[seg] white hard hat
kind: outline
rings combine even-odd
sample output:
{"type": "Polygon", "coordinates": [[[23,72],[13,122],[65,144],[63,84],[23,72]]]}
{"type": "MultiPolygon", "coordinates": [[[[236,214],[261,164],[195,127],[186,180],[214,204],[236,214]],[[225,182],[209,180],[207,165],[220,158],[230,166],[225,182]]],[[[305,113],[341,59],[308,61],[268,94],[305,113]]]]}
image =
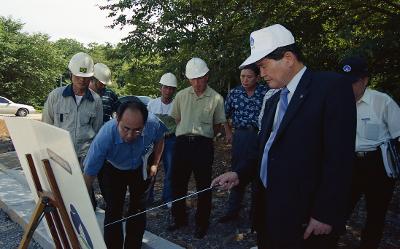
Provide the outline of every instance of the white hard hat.
{"type": "Polygon", "coordinates": [[[197,78],[202,77],[207,73],[209,72],[209,68],[208,68],[206,63],[202,59],[195,57],[194,57],[187,62],[186,68],[186,72],[185,74],[188,79],[193,79],[197,78]]]}
{"type": "Polygon", "coordinates": [[[93,74],[94,69],[93,66],[94,64],[92,59],[88,54],[81,52],[80,52],[71,57],[68,67],[72,74],[76,76],[85,77],[92,77],[94,73],[93,74]]]}
{"type": "Polygon", "coordinates": [[[265,28],[252,32],[250,36],[250,40],[251,54],[239,67],[240,70],[245,66],[254,63],[258,61],[272,52],[277,48],[293,44],[295,43],[294,37],[293,37],[292,33],[283,26],[279,24],[275,24],[265,28]]]}
{"type": "Polygon", "coordinates": [[[94,66],[94,77],[98,80],[105,85],[110,85],[112,84],[111,77],[111,70],[105,64],[101,63],[96,63],[94,66]]]}
{"type": "Polygon", "coordinates": [[[176,89],[177,85],[177,79],[175,75],[171,73],[165,73],[161,78],[159,83],[166,86],[175,87],[176,89]]]}

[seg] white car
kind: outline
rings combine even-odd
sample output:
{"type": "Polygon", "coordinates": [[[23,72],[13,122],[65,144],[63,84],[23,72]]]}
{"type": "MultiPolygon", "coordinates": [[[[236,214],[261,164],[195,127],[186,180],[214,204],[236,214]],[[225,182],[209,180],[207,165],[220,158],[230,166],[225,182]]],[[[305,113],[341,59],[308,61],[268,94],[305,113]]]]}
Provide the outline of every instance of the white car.
{"type": "Polygon", "coordinates": [[[28,105],[15,103],[8,99],[4,97],[0,96],[0,114],[13,114],[17,116],[21,116],[23,117],[30,113],[31,114],[36,112],[36,111],[33,106],[28,105]]]}

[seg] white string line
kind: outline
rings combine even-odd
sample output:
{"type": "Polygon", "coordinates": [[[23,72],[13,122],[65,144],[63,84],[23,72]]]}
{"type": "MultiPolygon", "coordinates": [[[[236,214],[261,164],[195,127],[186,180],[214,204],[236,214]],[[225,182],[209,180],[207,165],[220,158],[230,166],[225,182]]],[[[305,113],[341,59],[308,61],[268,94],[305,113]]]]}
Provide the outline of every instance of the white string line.
{"type": "Polygon", "coordinates": [[[211,190],[217,186],[212,186],[190,194],[174,200],[169,202],[167,202],[158,206],[154,207],[151,208],[135,214],[109,223],[104,225],[104,227],[105,227],[118,223],[122,222],[140,215],[153,210],[160,208],[160,207],[168,205],[170,203],[172,203],[185,199],[201,193],[207,191],[211,190]]]}

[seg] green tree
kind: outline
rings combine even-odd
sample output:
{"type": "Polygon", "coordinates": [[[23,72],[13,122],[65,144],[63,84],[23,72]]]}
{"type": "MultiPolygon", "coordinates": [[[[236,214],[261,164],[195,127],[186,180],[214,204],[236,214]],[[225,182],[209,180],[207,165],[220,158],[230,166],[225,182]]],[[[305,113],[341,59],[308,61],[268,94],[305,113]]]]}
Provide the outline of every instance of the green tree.
{"type": "MultiPolygon", "coordinates": [[[[147,70],[145,58],[151,58],[156,55],[160,62],[156,69],[160,71],[173,70],[182,81],[186,61],[194,55],[205,59],[211,69],[211,84],[218,90],[224,92],[233,84],[238,84],[238,66],[250,54],[248,41],[250,32],[275,23],[281,23],[291,30],[302,47],[305,55],[305,61],[310,68],[320,70],[337,70],[338,63],[344,56],[359,53],[367,57],[370,63],[372,74],[375,75],[372,85],[377,88],[381,88],[391,93],[400,99],[400,88],[394,86],[399,83],[399,62],[400,4],[398,0],[359,0],[345,1],[313,0],[309,1],[295,0],[273,0],[265,1],[243,0],[223,0],[209,1],[193,0],[189,1],[175,0],[149,0],[119,1],[115,0],[100,8],[109,12],[109,16],[114,19],[114,25],[128,26],[133,30],[125,40],[125,46],[130,47],[131,57],[140,61],[147,70]]],[[[155,61],[151,60],[149,66],[153,66],[155,61]]],[[[157,79],[155,73],[153,82],[157,79]]]]}
{"type": "Polygon", "coordinates": [[[62,71],[63,65],[60,55],[49,40],[48,35],[40,34],[29,35],[21,32],[23,25],[19,22],[8,18],[0,17],[0,94],[15,101],[31,104],[38,106],[42,105],[47,95],[53,88],[55,81],[62,71]]]}

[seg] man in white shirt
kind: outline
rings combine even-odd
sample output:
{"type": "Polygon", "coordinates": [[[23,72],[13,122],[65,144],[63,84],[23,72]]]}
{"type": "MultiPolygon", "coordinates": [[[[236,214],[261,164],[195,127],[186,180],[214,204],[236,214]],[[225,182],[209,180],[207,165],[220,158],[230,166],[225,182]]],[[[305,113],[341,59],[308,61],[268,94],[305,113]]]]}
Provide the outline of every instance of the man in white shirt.
{"type": "MultiPolygon", "coordinates": [[[[170,73],[165,73],[161,78],[159,83],[161,84],[161,97],[154,99],[149,102],[147,107],[149,111],[157,116],[167,127],[168,131],[165,135],[165,140],[164,151],[162,156],[162,160],[164,169],[164,178],[162,198],[162,202],[170,202],[174,199],[172,198],[171,183],[171,174],[172,156],[176,138],[175,135],[176,124],[174,119],[170,115],[172,110],[173,98],[176,91],[177,85],[177,80],[174,74],[170,73]]],[[[150,190],[148,202],[151,203],[154,201],[154,191],[153,193],[154,183],[150,190]]],[[[169,208],[172,205],[168,205],[169,208]]]]}
{"type": "Polygon", "coordinates": [[[349,216],[363,193],[365,195],[367,215],[366,224],[362,232],[360,248],[364,249],[371,248],[378,248],[382,236],[386,212],[393,194],[394,184],[394,179],[388,177],[383,163],[381,151],[379,146],[390,139],[398,138],[400,135],[400,108],[393,99],[386,94],[371,89],[367,87],[369,79],[367,64],[363,58],[359,57],[352,57],[344,59],[341,65],[341,69],[344,74],[352,78],[352,86],[356,101],[357,111],[356,156],[353,175],[352,188],[351,204],[349,212],[349,216]]]}

